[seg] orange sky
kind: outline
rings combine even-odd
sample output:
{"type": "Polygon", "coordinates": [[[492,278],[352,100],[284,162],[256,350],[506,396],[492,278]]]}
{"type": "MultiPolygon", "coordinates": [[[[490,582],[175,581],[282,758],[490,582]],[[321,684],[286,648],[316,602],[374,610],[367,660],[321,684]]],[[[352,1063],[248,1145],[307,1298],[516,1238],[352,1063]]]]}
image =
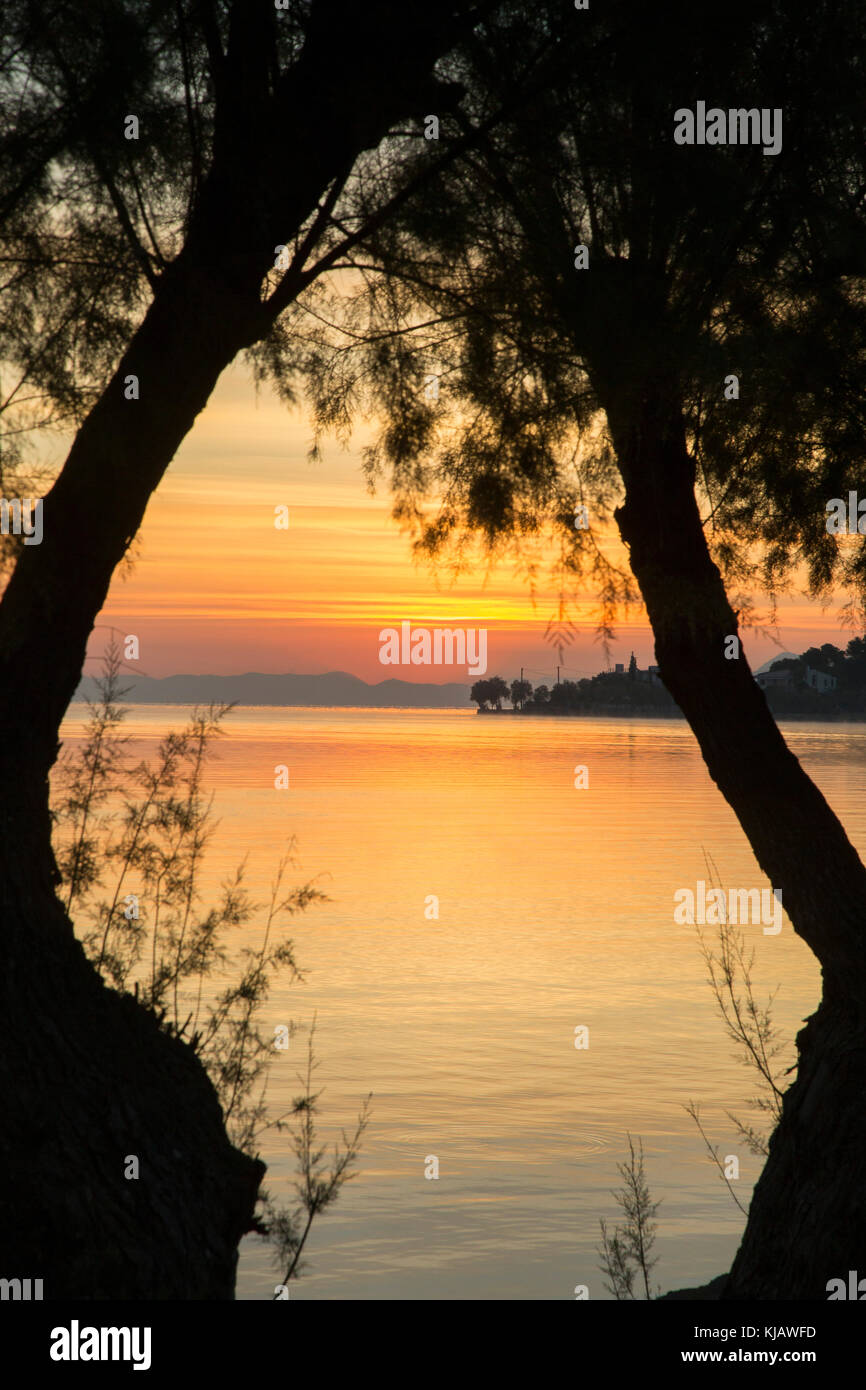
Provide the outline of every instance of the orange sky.
{"type": "MultiPolygon", "coordinates": [[[[378,660],[380,629],[408,620],[418,625],[484,627],[488,630],[488,673],[516,677],[522,664],[534,684],[553,677],[557,657],[542,635],[558,599],[552,590],[540,593],[534,610],[524,582],[506,562],[486,576],[482,568],[453,582],[412,561],[408,538],[390,518],[387,492],[369,496],[358,461],[363,430],[349,453],[331,442],[320,464],[307,462],[310,429],[301,412],[291,413],[268,392],[257,398],[248,372],[237,364],[224,377],[147,510],[132,575],[116,577],[90,645],[87,671],[95,672],[108,625],[140,637],[140,670],[145,674],[349,671],[371,682],[386,678],[472,682],[464,667],[383,667],[378,660]],[[289,530],[274,529],[274,507],[289,507],[289,530]]],[[[845,641],[833,614],[795,600],[782,609],[778,634],[783,648],[798,651],[819,640],[845,641]]],[[[562,678],[589,675],[605,667],[605,657],[595,638],[596,609],[591,592],[576,595],[580,633],[566,652],[562,678]]],[[[626,662],[633,648],[641,667],[653,661],[651,632],[638,613],[621,625],[611,659],[626,662]]],[[[745,646],[754,665],[778,651],[768,638],[747,637],[745,646]]]]}

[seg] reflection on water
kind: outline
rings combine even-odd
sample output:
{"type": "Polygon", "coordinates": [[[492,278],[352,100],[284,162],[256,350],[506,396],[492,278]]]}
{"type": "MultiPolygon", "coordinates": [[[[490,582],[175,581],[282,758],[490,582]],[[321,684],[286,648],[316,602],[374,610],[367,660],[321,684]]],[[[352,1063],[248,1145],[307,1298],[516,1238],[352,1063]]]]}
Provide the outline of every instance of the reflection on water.
{"type": "MultiPolygon", "coordinates": [[[[260,898],[287,837],[298,835],[299,877],[319,876],[332,901],[297,918],[293,933],[308,982],[272,996],[267,1024],[316,1018],[325,1138],[352,1124],[360,1097],[373,1090],[373,1114],[357,1178],[312,1229],[307,1276],[292,1286],[291,1298],[572,1298],[575,1284],[588,1283],[592,1298],[606,1297],[597,1267],[598,1217],[619,1214],[611,1195],[629,1131],[643,1138],[653,1196],[660,1199],[657,1276],[666,1290],[725,1270],[738,1244],[742,1220],[681,1106],[695,1098],[722,1153],[738,1153],[744,1202],[760,1169],[738,1143],[724,1110],[745,1113],[752,1077],[732,1059],[705,980],[693,928],[673,924],[674,891],[707,876],[704,849],[713,855],[725,887],[767,887],[733,816],[710,781],[685,723],[663,720],[484,718],[458,711],[236,710],[209,776],[222,821],[211,852],[210,881],[217,882],[244,854],[260,898]],[[290,766],[290,791],[273,790],[275,764],[290,766]],[[589,789],[574,789],[575,765],[589,767],[589,789]],[[439,1157],[439,1181],[424,1179],[426,1156],[439,1157]],[[577,1025],[589,1027],[589,1050],[573,1046],[577,1025]]],[[[799,724],[787,728],[790,744],[828,797],[860,851],[866,850],[866,731],[862,725],[799,724]]],[[[790,1037],[819,998],[819,969],[786,920],[778,937],[747,926],[761,993],[780,983],[776,1020],[790,1037]]],[[[271,1298],[275,1282],[266,1247],[252,1237],[241,1248],[238,1297],[271,1298]]],[[[141,756],[158,734],[185,721],[184,709],[136,706],[127,725],[141,756]]],[[[289,1052],[276,1054],[270,1096],[278,1110],[289,1106],[306,1045],[298,1033],[289,1052]]],[[[273,1194],[287,1196],[294,1164],[284,1136],[265,1134],[261,1145],[273,1194]]],[[[74,706],[62,737],[73,734],[80,710],[74,706]]]]}

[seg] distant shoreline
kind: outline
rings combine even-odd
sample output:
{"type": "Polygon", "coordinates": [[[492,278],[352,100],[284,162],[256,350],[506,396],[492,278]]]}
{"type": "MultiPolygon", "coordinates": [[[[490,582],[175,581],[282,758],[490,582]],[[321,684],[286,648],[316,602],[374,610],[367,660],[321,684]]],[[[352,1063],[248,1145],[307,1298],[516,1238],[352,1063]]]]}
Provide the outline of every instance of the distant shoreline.
{"type": "MultiPolygon", "coordinates": [[[[234,707],[236,712],[247,710],[271,710],[324,711],[365,713],[436,712],[488,717],[557,719],[602,717],[607,718],[687,722],[680,710],[662,710],[650,707],[625,709],[621,706],[600,706],[589,709],[538,708],[524,711],[509,709],[472,709],[469,704],[415,704],[411,705],[343,703],[324,704],[311,702],[295,703],[238,700],[234,707]]],[[[826,723],[866,723],[866,714],[795,712],[788,713],[773,711],[776,721],[826,723]]],[[[173,708],[193,709],[207,705],[207,700],[155,698],[148,699],[136,696],[123,702],[126,707],[173,708]]],[[[77,707],[82,711],[87,710],[87,701],[77,693],[67,708],[67,713],[77,707]]]]}
{"type": "MultiPolygon", "coordinates": [[[[478,712],[468,704],[451,705],[422,703],[408,705],[353,703],[281,702],[240,700],[232,701],[234,712],[259,709],[311,711],[370,712],[456,712],[470,716],[478,712]]],[[[210,702],[206,699],[149,699],[134,696],[121,701],[122,707],[130,708],[137,707],[175,709],[181,708],[186,709],[205,708],[210,702]]],[[[88,707],[86,698],[77,694],[67,708],[78,707],[84,709],[88,707]]]]}
{"type": "MultiPolygon", "coordinates": [[[[608,717],[671,720],[687,722],[681,711],[660,710],[652,707],[636,707],[625,709],[621,706],[600,706],[583,709],[549,708],[536,708],[524,711],[511,709],[495,710],[480,708],[475,713],[484,716],[529,718],[533,717],[548,718],[590,718],[600,716],[608,717]]],[[[866,712],[859,714],[851,713],[785,712],[770,709],[775,720],[780,721],[842,723],[866,723],[866,712]]]]}
{"type": "Polygon", "coordinates": [[[476,713],[483,716],[530,718],[532,717],[555,718],[592,717],[596,715],[684,720],[683,714],[678,710],[661,710],[656,707],[624,707],[620,705],[600,705],[590,708],[537,707],[527,710],[505,709],[499,710],[479,707],[476,713]]]}

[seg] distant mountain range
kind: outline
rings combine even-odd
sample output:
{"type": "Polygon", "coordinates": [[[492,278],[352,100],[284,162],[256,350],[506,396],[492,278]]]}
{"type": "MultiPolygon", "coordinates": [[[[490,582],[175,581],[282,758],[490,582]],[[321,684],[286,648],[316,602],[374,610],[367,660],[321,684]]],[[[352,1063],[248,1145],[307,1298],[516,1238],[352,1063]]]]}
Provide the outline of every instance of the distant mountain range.
{"type": "MultiPolygon", "coordinates": [[[[128,689],[124,700],[134,703],[174,704],[200,704],[236,702],[241,705],[415,708],[468,708],[470,686],[457,683],[425,684],[388,679],[372,685],[346,672],[336,671],[316,675],[249,673],[234,675],[183,674],[160,678],[139,676],[123,671],[122,688],[128,689]]],[[[83,677],[73,699],[96,698],[98,694],[95,677],[83,677]]]]}

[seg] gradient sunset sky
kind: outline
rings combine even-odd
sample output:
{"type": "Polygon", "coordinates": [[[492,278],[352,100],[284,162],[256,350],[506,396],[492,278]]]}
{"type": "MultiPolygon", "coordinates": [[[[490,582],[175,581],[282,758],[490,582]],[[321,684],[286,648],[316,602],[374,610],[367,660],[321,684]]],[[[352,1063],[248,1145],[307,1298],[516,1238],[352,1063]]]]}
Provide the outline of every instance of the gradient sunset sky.
{"type": "MultiPolygon", "coordinates": [[[[525,583],[508,561],[486,574],[483,565],[453,581],[412,560],[409,539],[390,518],[390,499],[384,487],[370,497],[360,467],[360,449],[368,435],[361,426],[349,452],[330,440],[318,465],[306,459],[312,430],[303,410],[290,411],[267,389],[257,396],[248,370],[238,363],[226,373],[148,507],[131,575],[116,575],[89,647],[86,671],[95,673],[109,626],[139,636],[142,674],[347,671],[371,682],[395,676],[405,680],[473,682],[465,667],[398,667],[379,664],[379,631],[407,620],[423,626],[485,627],[488,632],[488,675],[518,676],[521,664],[534,684],[553,680],[557,657],[543,633],[558,604],[553,586],[540,590],[534,608],[525,583]],[[274,529],[274,507],[289,507],[289,530],[274,529]]],[[[798,651],[820,641],[846,642],[851,633],[841,630],[834,612],[794,597],[780,607],[777,635],[783,649],[798,651]]],[[[607,661],[594,633],[599,611],[591,592],[578,592],[573,611],[580,632],[566,651],[562,678],[578,678],[604,669],[607,661]]],[[[610,659],[627,662],[633,649],[641,667],[654,661],[651,631],[640,610],[619,627],[610,659]]],[[[781,650],[767,637],[747,634],[744,645],[754,666],[781,650]]]]}

